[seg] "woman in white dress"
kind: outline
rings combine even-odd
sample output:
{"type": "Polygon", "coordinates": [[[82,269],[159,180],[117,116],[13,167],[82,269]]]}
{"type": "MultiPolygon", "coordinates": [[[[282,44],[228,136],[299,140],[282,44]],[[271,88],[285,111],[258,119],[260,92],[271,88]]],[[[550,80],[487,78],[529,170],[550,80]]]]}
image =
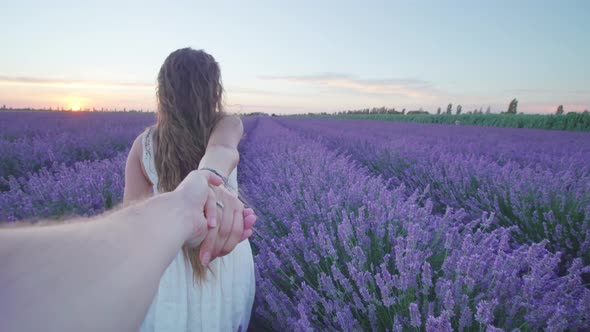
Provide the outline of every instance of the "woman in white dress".
{"type": "Polygon", "coordinates": [[[237,165],[239,158],[237,147],[242,135],[242,125],[239,118],[224,114],[222,107],[223,90],[219,66],[213,57],[203,51],[186,48],[171,52],[159,71],[157,94],[158,104],[157,123],[138,136],[131,149],[126,166],[124,202],[131,201],[173,190],[191,170],[207,168],[225,177],[228,183],[226,187],[214,188],[218,200],[217,215],[218,226],[211,229],[199,248],[184,247],[168,267],[161,278],[158,290],[142,324],[141,331],[247,331],[255,293],[254,267],[251,249],[248,241],[255,218],[251,209],[244,209],[237,197],[237,165]]]}

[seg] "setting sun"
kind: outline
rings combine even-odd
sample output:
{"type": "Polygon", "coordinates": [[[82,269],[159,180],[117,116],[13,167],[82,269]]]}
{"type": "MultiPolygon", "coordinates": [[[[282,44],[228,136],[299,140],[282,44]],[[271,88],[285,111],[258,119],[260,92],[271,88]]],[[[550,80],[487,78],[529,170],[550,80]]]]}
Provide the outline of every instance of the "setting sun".
{"type": "Polygon", "coordinates": [[[75,104],[75,105],[72,106],[72,111],[80,111],[80,106],[75,104]]]}

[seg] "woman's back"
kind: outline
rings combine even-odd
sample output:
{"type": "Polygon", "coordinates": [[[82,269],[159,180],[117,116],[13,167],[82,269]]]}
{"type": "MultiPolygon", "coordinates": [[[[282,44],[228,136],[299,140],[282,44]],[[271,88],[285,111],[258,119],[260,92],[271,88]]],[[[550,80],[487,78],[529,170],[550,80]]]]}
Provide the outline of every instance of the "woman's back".
{"type": "MultiPolygon", "coordinates": [[[[141,327],[140,331],[246,331],[248,326],[255,293],[255,280],[253,259],[250,245],[247,239],[238,244],[232,252],[225,256],[216,259],[209,264],[211,269],[202,280],[195,283],[191,266],[185,259],[181,249],[178,254],[166,270],[161,278],[158,290],[141,327]]],[[[154,195],[158,194],[158,177],[154,161],[153,132],[151,128],[142,135],[142,145],[143,149],[142,160],[143,166],[153,186],[154,195]]],[[[238,189],[237,176],[237,169],[233,169],[229,177],[230,184],[238,189]]]]}

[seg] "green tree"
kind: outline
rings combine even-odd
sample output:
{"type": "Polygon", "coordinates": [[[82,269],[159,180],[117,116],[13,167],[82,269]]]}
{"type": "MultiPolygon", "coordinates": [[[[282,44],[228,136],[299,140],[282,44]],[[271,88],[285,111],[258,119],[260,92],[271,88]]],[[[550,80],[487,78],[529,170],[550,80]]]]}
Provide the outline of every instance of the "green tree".
{"type": "Polygon", "coordinates": [[[513,114],[517,114],[517,110],[518,102],[516,98],[515,98],[510,102],[509,107],[506,113],[513,114]]]}
{"type": "Polygon", "coordinates": [[[448,114],[452,114],[452,104],[448,104],[446,113],[448,114]]]}
{"type": "Polygon", "coordinates": [[[558,115],[560,115],[564,114],[564,110],[563,105],[559,105],[556,111],[557,116],[558,115]]]}
{"type": "Polygon", "coordinates": [[[441,107],[438,107],[437,112],[438,115],[442,114],[441,113],[441,107]]]}
{"type": "Polygon", "coordinates": [[[457,115],[461,114],[462,108],[461,104],[460,106],[459,104],[456,109],[456,113],[457,115]]]}

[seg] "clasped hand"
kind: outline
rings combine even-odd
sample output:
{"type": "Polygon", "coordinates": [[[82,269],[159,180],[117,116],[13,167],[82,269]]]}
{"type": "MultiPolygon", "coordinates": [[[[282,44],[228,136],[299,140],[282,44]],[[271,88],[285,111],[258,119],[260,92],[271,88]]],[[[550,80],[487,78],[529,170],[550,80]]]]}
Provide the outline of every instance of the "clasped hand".
{"type": "Polygon", "coordinates": [[[174,201],[179,203],[178,208],[185,221],[186,229],[186,245],[200,248],[200,262],[206,266],[214,259],[228,254],[236,247],[238,243],[251,236],[253,232],[253,227],[257,218],[251,208],[244,208],[244,204],[239,200],[236,192],[225,188],[222,184],[221,178],[205,170],[192,171],[171,194],[177,197],[174,201]]]}

